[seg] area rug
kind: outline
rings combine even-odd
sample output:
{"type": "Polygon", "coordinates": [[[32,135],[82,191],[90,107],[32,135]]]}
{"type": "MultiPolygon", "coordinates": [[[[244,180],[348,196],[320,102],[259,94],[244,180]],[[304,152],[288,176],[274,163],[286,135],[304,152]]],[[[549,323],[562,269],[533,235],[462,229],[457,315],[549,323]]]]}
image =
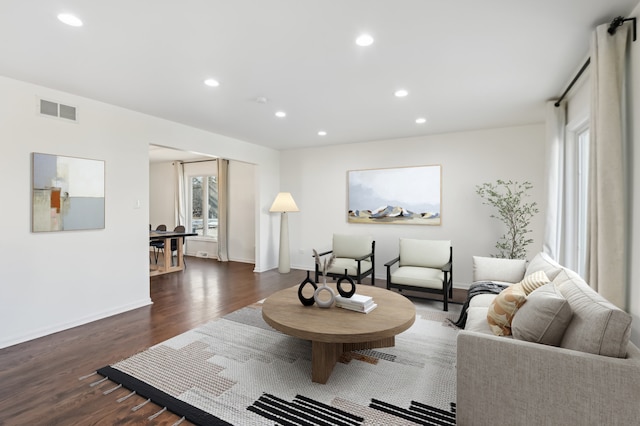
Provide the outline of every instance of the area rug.
{"type": "Polygon", "coordinates": [[[195,424],[230,425],[455,425],[456,379],[455,366],[457,329],[446,320],[456,320],[461,307],[457,305],[450,306],[450,312],[442,312],[440,303],[414,301],[417,313],[414,325],[396,337],[396,347],[350,352],[342,356],[325,385],[311,382],[311,343],[285,335],[271,328],[262,320],[260,303],[244,308],[166,341],[116,364],[97,370],[100,374],[195,424]]]}

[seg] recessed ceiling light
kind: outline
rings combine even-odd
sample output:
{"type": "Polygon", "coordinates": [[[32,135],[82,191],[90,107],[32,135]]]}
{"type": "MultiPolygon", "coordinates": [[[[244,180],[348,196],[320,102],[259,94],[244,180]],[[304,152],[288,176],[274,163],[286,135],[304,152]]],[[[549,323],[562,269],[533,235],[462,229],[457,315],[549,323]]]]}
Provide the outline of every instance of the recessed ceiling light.
{"type": "Polygon", "coordinates": [[[321,136],[326,136],[327,134],[327,132],[325,131],[318,131],[318,135],[321,136]]]}
{"type": "Polygon", "coordinates": [[[279,118],[283,118],[287,116],[286,112],[282,111],[278,111],[274,114],[279,118]]]}
{"type": "Polygon", "coordinates": [[[211,87],[218,87],[220,83],[216,80],[211,78],[204,80],[204,84],[211,87]]]}
{"type": "Polygon", "coordinates": [[[66,13],[61,13],[57,15],[57,17],[60,21],[68,25],[76,27],[79,27],[83,25],[83,23],[79,18],[74,15],[66,13]]]}
{"type": "Polygon", "coordinates": [[[399,89],[401,90],[398,90],[393,94],[397,97],[406,97],[408,95],[408,91],[403,89],[399,89]]]}
{"type": "Polygon", "coordinates": [[[421,117],[419,118],[418,118],[414,121],[418,124],[422,124],[426,123],[426,118],[421,117]]]}
{"type": "Polygon", "coordinates": [[[356,44],[363,47],[370,46],[374,41],[373,37],[368,34],[361,34],[356,40],[356,44]]]}

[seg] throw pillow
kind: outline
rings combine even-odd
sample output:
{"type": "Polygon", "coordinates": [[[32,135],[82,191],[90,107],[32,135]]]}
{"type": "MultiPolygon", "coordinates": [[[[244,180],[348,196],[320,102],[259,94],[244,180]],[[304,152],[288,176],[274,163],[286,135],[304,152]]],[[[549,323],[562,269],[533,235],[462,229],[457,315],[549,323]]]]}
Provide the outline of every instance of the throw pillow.
{"type": "Polygon", "coordinates": [[[540,270],[544,271],[549,279],[552,280],[559,274],[563,267],[555,261],[548,255],[540,251],[529,263],[526,269],[525,275],[529,275],[534,272],[540,270]]]}
{"type": "Polygon", "coordinates": [[[526,261],[522,259],[515,259],[493,258],[477,256],[473,256],[473,282],[484,281],[489,281],[509,283],[510,284],[519,282],[525,275],[526,261]]]}
{"type": "Polygon", "coordinates": [[[528,295],[538,288],[550,282],[549,278],[547,276],[544,271],[538,271],[533,273],[526,276],[519,284],[522,285],[524,291],[526,295],[528,295]]]}
{"type": "Polygon", "coordinates": [[[511,335],[511,324],[513,317],[517,311],[526,301],[526,295],[522,285],[518,283],[508,287],[495,297],[488,309],[487,316],[487,320],[492,331],[495,335],[502,336],[511,335]]]}
{"type": "Polygon", "coordinates": [[[550,282],[538,288],[528,295],[526,303],[520,308],[512,319],[511,330],[514,338],[522,340],[556,346],[560,346],[564,333],[571,320],[573,312],[568,302],[552,282],[550,282]]]}

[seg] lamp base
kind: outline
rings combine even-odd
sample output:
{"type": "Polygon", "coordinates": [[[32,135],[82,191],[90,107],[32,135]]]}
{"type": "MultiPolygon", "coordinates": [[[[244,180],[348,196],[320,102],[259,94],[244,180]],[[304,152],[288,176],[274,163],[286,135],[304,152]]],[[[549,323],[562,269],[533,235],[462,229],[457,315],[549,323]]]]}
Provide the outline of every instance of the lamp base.
{"type": "Polygon", "coordinates": [[[288,216],[286,212],[282,212],[281,215],[280,238],[279,245],[279,262],[278,271],[281,273],[289,273],[291,269],[290,266],[290,252],[289,247],[288,224],[288,216]]]}

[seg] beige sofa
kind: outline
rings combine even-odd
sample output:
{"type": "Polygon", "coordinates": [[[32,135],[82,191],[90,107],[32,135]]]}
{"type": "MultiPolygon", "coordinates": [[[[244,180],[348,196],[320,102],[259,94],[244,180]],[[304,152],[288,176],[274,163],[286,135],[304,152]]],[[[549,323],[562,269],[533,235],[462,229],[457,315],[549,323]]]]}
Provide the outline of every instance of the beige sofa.
{"type": "Polygon", "coordinates": [[[488,281],[514,283],[542,269],[552,283],[529,294],[521,308],[513,315],[513,336],[497,336],[491,330],[486,318],[495,294],[482,294],[470,299],[465,329],[460,331],[457,342],[457,425],[640,425],[640,350],[630,342],[631,317],[607,301],[592,289],[574,272],[555,263],[541,252],[527,264],[523,261],[474,257],[474,281],[488,281]],[[546,339],[556,345],[537,343],[546,339]],[[556,294],[540,296],[546,290],[556,294]],[[557,308],[547,309],[550,304],[557,308]]]}

